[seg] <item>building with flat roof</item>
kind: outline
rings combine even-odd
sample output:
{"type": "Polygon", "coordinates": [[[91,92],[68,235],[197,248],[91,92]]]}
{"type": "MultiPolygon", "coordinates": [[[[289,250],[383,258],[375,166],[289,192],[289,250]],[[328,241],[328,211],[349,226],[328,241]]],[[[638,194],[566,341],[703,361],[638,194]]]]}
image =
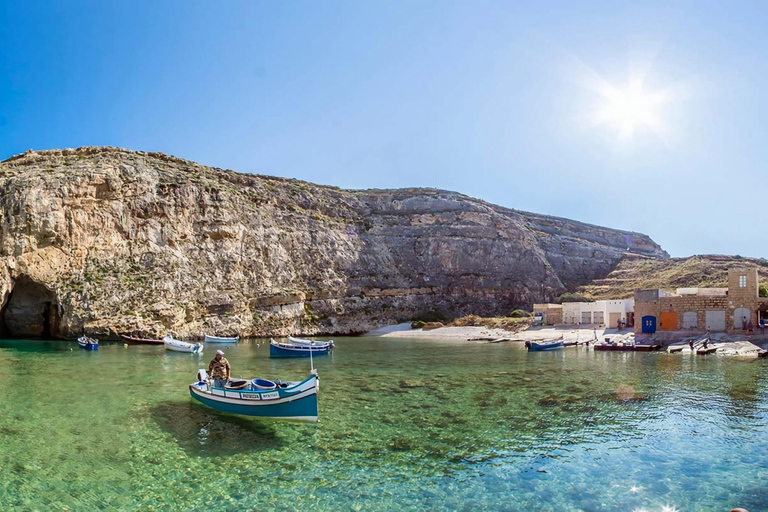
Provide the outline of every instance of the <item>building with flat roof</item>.
{"type": "Polygon", "coordinates": [[[566,302],[561,305],[555,304],[534,304],[534,315],[540,315],[550,320],[543,325],[552,325],[559,323],[570,325],[590,324],[603,325],[610,327],[617,327],[620,321],[627,326],[632,326],[634,321],[634,299],[612,299],[589,302],[566,302]]]}
{"type": "Polygon", "coordinates": [[[545,304],[533,304],[534,323],[542,325],[552,325],[561,324],[563,321],[563,306],[559,304],[554,304],[549,303],[545,304]]]}
{"type": "Polygon", "coordinates": [[[728,288],[679,288],[673,293],[662,290],[635,290],[636,333],[652,333],[658,330],[679,330],[686,329],[719,332],[746,332],[750,323],[756,328],[761,318],[768,318],[768,298],[759,297],[758,269],[733,269],[728,272],[728,288]]]}

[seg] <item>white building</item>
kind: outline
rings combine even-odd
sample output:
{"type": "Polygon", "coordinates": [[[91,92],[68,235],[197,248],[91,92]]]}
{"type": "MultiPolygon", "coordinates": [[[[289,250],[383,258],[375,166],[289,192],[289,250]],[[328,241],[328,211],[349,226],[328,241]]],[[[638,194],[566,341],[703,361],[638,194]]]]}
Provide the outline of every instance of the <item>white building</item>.
{"type": "Polygon", "coordinates": [[[563,322],[566,324],[590,324],[605,325],[612,328],[616,326],[619,320],[628,325],[632,325],[634,320],[634,299],[624,299],[620,300],[603,300],[592,302],[571,302],[563,304],[563,322]]]}

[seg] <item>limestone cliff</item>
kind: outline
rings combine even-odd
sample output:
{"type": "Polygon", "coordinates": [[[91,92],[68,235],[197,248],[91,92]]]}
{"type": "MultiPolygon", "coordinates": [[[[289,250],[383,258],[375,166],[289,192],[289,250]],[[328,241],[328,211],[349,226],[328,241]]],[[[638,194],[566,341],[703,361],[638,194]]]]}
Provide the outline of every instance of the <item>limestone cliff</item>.
{"type": "Polygon", "coordinates": [[[348,191],[294,180],[234,173],[159,154],[108,148],[86,148],[24,153],[0,163],[0,299],[4,335],[72,337],[84,332],[104,337],[127,331],[157,336],[170,331],[182,337],[212,333],[245,336],[358,332],[435,312],[445,314],[496,314],[553,298],[564,290],[607,275],[626,254],[665,259],[668,255],[647,236],[503,208],[456,193],[430,189],[348,191]]]}

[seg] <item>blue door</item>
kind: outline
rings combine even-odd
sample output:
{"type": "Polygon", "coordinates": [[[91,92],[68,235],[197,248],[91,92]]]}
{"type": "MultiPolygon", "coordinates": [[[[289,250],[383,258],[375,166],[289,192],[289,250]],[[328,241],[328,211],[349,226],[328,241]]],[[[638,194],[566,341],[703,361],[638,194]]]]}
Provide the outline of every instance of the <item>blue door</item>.
{"type": "Polygon", "coordinates": [[[650,315],[648,316],[642,316],[642,333],[656,333],[656,317],[650,315]]]}

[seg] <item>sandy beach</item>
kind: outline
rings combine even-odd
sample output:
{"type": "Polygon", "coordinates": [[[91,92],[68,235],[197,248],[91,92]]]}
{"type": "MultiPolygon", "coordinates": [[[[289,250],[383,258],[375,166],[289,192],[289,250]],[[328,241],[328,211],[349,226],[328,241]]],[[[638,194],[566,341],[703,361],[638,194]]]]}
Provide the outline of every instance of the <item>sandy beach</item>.
{"type": "MultiPolygon", "coordinates": [[[[602,335],[619,334],[616,329],[592,328],[582,328],[578,329],[573,326],[561,327],[531,327],[522,331],[514,332],[502,329],[477,326],[446,326],[433,329],[412,329],[410,323],[402,323],[371,331],[365,335],[370,336],[400,338],[447,339],[456,339],[473,340],[481,337],[483,342],[492,339],[507,339],[511,341],[539,341],[562,338],[566,341],[583,341],[597,339],[602,340],[602,335]]],[[[625,334],[632,332],[626,329],[620,333],[625,334]]]]}
{"type": "Polygon", "coordinates": [[[477,338],[509,338],[517,335],[507,330],[475,326],[451,327],[441,327],[433,329],[412,329],[410,322],[389,326],[369,332],[365,336],[370,336],[394,338],[448,339],[460,339],[467,340],[477,338]]]}

